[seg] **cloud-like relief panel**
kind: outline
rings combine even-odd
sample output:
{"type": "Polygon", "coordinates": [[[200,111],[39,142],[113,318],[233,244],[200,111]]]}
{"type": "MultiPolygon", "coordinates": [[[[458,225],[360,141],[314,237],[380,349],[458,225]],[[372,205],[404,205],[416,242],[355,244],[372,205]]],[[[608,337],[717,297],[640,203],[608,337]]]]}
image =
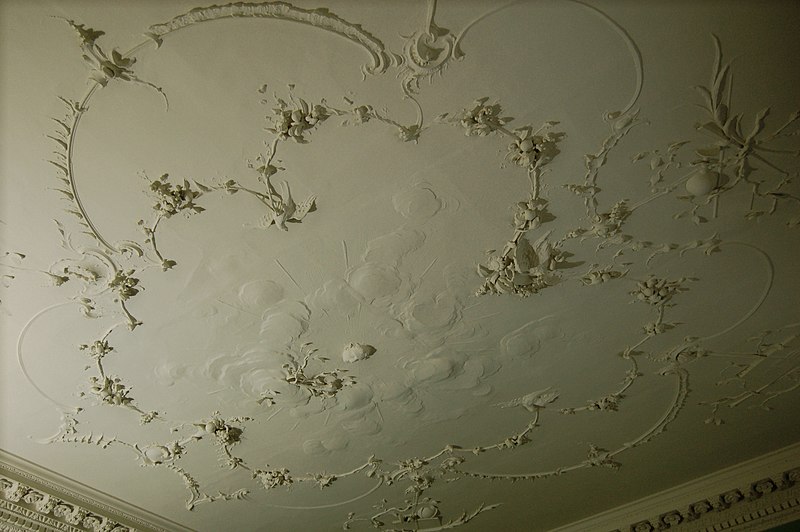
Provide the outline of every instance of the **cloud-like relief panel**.
{"type": "Polygon", "coordinates": [[[367,302],[371,302],[384,298],[389,298],[395,295],[400,287],[402,282],[397,270],[387,265],[373,262],[367,262],[351,271],[348,276],[348,282],[367,302]]]}
{"type": "Polygon", "coordinates": [[[512,358],[533,356],[540,348],[543,341],[555,338],[561,335],[560,330],[550,317],[532,321],[506,335],[500,340],[500,346],[504,355],[512,358]]]}
{"type": "Polygon", "coordinates": [[[209,361],[203,370],[205,375],[224,385],[240,391],[253,398],[261,398],[265,393],[276,392],[280,395],[282,404],[289,406],[295,406],[307,403],[309,399],[309,395],[299,388],[286,382],[283,365],[292,361],[292,357],[288,354],[259,348],[254,348],[242,354],[229,354],[219,356],[209,361]]]}
{"type": "Polygon", "coordinates": [[[283,301],[264,311],[260,331],[260,335],[266,344],[275,349],[288,346],[307,330],[310,317],[310,310],[304,303],[297,301],[283,301]]]}
{"type": "Polygon", "coordinates": [[[401,382],[381,382],[376,385],[377,392],[383,400],[404,413],[411,415],[415,415],[421,413],[424,409],[424,405],[412,388],[401,382]]]}
{"type": "Polygon", "coordinates": [[[282,300],[284,295],[284,290],[282,286],[275,282],[270,280],[254,280],[242,285],[239,290],[238,297],[242,304],[253,309],[264,309],[276,304],[282,300]]]}
{"type": "Polygon", "coordinates": [[[310,439],[305,441],[302,446],[303,452],[308,455],[327,455],[335,451],[339,451],[345,449],[349,443],[349,438],[342,434],[335,434],[323,440],[315,439],[310,439]]]}
{"type": "Polygon", "coordinates": [[[327,282],[307,298],[308,306],[314,309],[315,313],[318,310],[324,312],[328,310],[334,310],[338,313],[344,316],[351,315],[358,311],[359,306],[362,302],[360,295],[348,284],[343,279],[334,279],[327,282]]]}
{"type": "Polygon", "coordinates": [[[381,262],[387,264],[398,265],[404,256],[420,248],[424,243],[426,239],[425,234],[419,231],[404,228],[400,228],[392,232],[374,239],[367,244],[366,249],[362,257],[363,262],[381,262]]]}
{"type": "Polygon", "coordinates": [[[436,214],[441,209],[442,205],[440,200],[432,189],[422,183],[418,183],[409,187],[394,195],[393,200],[393,205],[396,211],[404,217],[412,221],[421,222],[430,218],[436,214]]]}
{"type": "Polygon", "coordinates": [[[414,296],[402,307],[401,318],[405,327],[412,332],[422,333],[436,337],[441,337],[449,331],[461,318],[461,302],[449,292],[442,292],[434,297],[420,297],[414,296]]]}

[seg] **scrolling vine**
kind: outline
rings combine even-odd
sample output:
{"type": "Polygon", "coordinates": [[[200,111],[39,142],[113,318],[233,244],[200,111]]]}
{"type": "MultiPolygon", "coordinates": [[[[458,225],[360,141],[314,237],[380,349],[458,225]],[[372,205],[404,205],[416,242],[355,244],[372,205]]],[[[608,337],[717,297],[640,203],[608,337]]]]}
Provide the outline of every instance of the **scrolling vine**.
{"type": "MultiPolygon", "coordinates": [[[[559,237],[545,225],[556,219],[543,192],[546,166],[560,153],[559,144],[566,134],[553,130],[559,123],[551,120],[537,129],[530,125],[512,126],[501,105],[484,96],[460,111],[441,114],[433,124],[425,126],[422,107],[415,97],[421,80],[442,72],[450,60],[464,58],[460,42],[470,27],[495,11],[487,13],[455,35],[435,23],[436,1],[430,1],[424,28],[407,38],[402,55],[391,52],[374,35],[324,9],[304,10],[283,2],[240,3],[196,9],[149,29],[148,40],[126,53],[104,51],[97,42],[105,33],[66,19],[77,34],[92,84],[80,101],[62,98],[68,113],[56,121],[54,166],[71,214],[82,229],[78,236],[57,221],[64,248],[71,254],[44,271],[54,283],[80,286],[73,300],[87,317],[99,316],[115,305],[124,320],[79,347],[98,370],[81,396],[95,400],[92,406],[121,407],[138,415],[141,424],[168,421],[162,413],[140,409],[124,379],[107,372],[106,364],[119,354],[110,341],[122,325],[133,331],[143,324],[128,307],[142,293],[149,270],[157,268],[165,272],[178,266],[157,244],[158,229],[174,215],[197,216],[203,212],[202,198],[215,193],[253,197],[267,210],[258,225],[287,231],[317,209],[315,194],[297,203],[286,180],[276,187],[276,176],[284,170],[276,158],[282,142],[309,143],[317,130],[336,117],[355,127],[373,120],[393,129],[401,141],[419,143],[428,127],[455,126],[471,137],[497,137],[509,143],[504,161],[526,173],[530,186],[528,196],[513,205],[512,237],[476,267],[483,280],[475,295],[515,295],[529,298],[560,282],[573,281],[586,288],[611,281],[624,284],[637,303],[650,306],[655,317],[642,326],[642,335],[619,352],[628,365],[620,386],[603,396],[554,411],[560,392],[546,388],[496,405],[500,408],[524,408],[531,416],[523,428],[486,445],[448,445],[422,457],[412,457],[391,463],[373,455],[349,471],[298,474],[284,467],[250,464],[233,453],[252,419],[244,416],[225,418],[218,412],[194,422],[170,421],[182,435],[170,441],[144,444],[79,430],[81,407],[62,409],[63,423],[57,434],[41,442],[126,447],[143,467],[166,468],[182,478],[188,492],[187,510],[203,503],[243,499],[249,491],[246,486],[232,492],[209,494],[180,463],[188,447],[210,441],[217,449],[221,467],[242,471],[266,491],[303,483],[329,490],[348,477],[364,475],[380,485],[406,485],[404,501],[381,501],[372,515],[349,514],[343,524],[346,529],[361,521],[386,530],[447,530],[469,522],[499,505],[485,504],[451,519],[431,493],[433,486],[467,477],[513,481],[543,479],[590,467],[619,468],[618,456],[657,437],[676,417],[687,401],[690,364],[699,358],[731,355],[712,351],[703,343],[713,337],[691,338],[657,355],[643,350],[652,339],[680,325],[665,319],[695,278],[627,278],[639,252],[648,250],[647,266],[657,255],[702,250],[706,256],[734,243],[721,241],[717,234],[687,243],[656,243],[635,239],[626,232],[626,224],[641,207],[685,187],[691,208],[675,217],[689,216],[698,225],[707,220],[698,213],[708,204],[716,217],[721,196],[737,187],[750,186],[751,199],[746,218],[774,215],[779,204],[797,208],[800,199],[788,189],[797,173],[783,170],[769,160],[770,143],[797,135],[798,112],[769,135],[764,130],[768,108],[758,114],[750,134],[742,133],[742,115],[731,112],[731,64],[723,64],[720,42],[715,36],[716,56],[710,86],[698,87],[709,119],[697,126],[714,137],[714,145],[697,148],[686,173],[682,155],[692,144],[689,140],[672,143],[666,149],[638,153],[632,162],[650,158],[652,195],[634,204],[622,197],[601,208],[601,173],[609,155],[641,121],[634,99],[625,110],[605,115],[611,131],[596,153],[586,155],[584,182],[562,185],[582,200],[587,214],[583,223],[559,237]],[[273,135],[264,152],[248,163],[261,188],[230,179],[173,181],[167,173],[146,181],[154,201],[149,219],[138,220],[144,241],[111,242],[102,235],[82,203],[74,167],[76,135],[93,95],[118,83],[139,83],[157,91],[168,105],[167,94],[155,84],[138,78],[133,69],[136,51],[152,41],[160,48],[172,32],[225,17],[275,18],[305,24],[340,35],[366,50],[373,64],[363,67],[364,74],[380,75],[395,66],[400,72],[402,93],[417,107],[418,121],[405,125],[370,105],[345,98],[343,108],[298,97],[291,85],[286,99],[273,95],[267,130],[273,135]],[[642,374],[637,360],[645,357],[666,363],[660,373],[675,378],[675,395],[663,415],[643,434],[611,451],[589,443],[585,460],[548,470],[506,475],[469,469],[470,456],[506,451],[528,444],[547,411],[564,414],[618,410],[624,397],[642,374]],[[614,252],[610,264],[592,264],[583,274],[575,271],[583,262],[567,261],[594,256],[582,244],[587,241],[614,252]],[[758,163],[770,169],[774,183],[759,179],[758,163]],[[685,174],[666,182],[673,173],[685,174]]],[[[325,401],[365,376],[330,367],[310,344],[301,344],[286,354],[292,362],[284,365],[284,381],[307,394],[309,401],[325,401]],[[312,364],[325,366],[314,374],[307,368],[312,364]]],[[[797,366],[761,387],[713,401],[710,422],[719,423],[718,408],[736,406],[762,393],[765,402],[800,387],[797,366]]],[[[774,353],[794,348],[795,334],[767,343],[777,331],[765,331],[753,352],[733,354],[749,362],[733,365],[739,381],[774,353]]],[[[280,393],[267,391],[258,401],[265,409],[281,404],[280,393]]],[[[19,269],[20,265],[3,263],[4,269],[19,269]]]]}

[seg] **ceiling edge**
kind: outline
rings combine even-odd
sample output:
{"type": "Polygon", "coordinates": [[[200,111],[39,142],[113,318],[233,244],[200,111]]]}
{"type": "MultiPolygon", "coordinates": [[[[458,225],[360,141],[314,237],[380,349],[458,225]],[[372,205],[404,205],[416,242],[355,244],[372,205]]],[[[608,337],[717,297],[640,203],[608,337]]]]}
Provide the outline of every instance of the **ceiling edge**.
{"type": "Polygon", "coordinates": [[[680,530],[761,530],[800,518],[800,442],[655,494],[550,531],[553,532],[573,532],[589,530],[607,530],[641,532],[669,529],[680,530]]]}
{"type": "Polygon", "coordinates": [[[9,530],[107,531],[117,532],[140,531],[192,531],[182,525],[28,461],[16,455],[0,449],[0,531],[9,530]]]}

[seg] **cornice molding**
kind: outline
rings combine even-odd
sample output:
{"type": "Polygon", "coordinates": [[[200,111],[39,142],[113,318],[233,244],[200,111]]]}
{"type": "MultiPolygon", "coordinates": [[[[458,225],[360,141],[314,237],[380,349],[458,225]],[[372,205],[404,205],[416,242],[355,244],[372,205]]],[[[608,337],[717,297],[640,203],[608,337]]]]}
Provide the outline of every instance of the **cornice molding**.
{"type": "Polygon", "coordinates": [[[621,506],[555,529],[550,532],[573,532],[589,530],[624,532],[645,532],[659,530],[684,531],[761,530],[800,518],[800,442],[781,449],[621,506]]]}
{"type": "Polygon", "coordinates": [[[124,532],[145,531],[149,532],[186,531],[192,530],[181,525],[33,463],[0,449],[0,532],[24,530],[78,532],[88,531],[97,532],[124,532]]]}

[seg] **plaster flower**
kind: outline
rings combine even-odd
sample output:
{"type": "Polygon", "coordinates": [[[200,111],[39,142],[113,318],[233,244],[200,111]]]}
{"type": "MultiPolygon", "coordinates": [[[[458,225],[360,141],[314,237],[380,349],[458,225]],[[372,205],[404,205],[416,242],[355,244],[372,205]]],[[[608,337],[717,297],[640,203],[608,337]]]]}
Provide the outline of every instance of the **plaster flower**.
{"type": "Polygon", "coordinates": [[[123,57],[116,49],[112,50],[111,58],[103,57],[99,63],[99,69],[107,79],[119,78],[127,81],[131,81],[132,72],[129,68],[136,62],[136,58],[123,57]]]}
{"type": "Polygon", "coordinates": [[[250,418],[235,418],[229,422],[219,417],[218,413],[214,413],[212,418],[193,424],[199,430],[192,436],[197,439],[201,439],[206,435],[213,435],[220,445],[232,445],[239,442],[243,433],[242,429],[232,425],[231,422],[242,422],[250,418]]]}
{"type": "Polygon", "coordinates": [[[315,474],[313,478],[317,486],[318,486],[322,489],[326,488],[331,486],[332,484],[337,478],[335,475],[315,474]]]}
{"type": "Polygon", "coordinates": [[[515,141],[510,144],[508,148],[510,157],[513,163],[519,166],[524,167],[533,166],[539,159],[541,151],[537,137],[532,136],[530,130],[525,130],[515,141]]]}
{"type": "Polygon", "coordinates": [[[106,340],[98,340],[90,344],[81,344],[78,349],[86,351],[92,358],[101,359],[107,354],[114,350],[114,348],[110,346],[106,340]]]}
{"type": "Polygon", "coordinates": [[[109,288],[115,290],[119,295],[121,300],[125,301],[139,293],[139,288],[137,288],[139,281],[139,279],[132,276],[135,272],[134,270],[121,271],[121,270],[116,272],[114,278],[109,283],[109,288]]]}
{"type": "Polygon", "coordinates": [[[305,100],[299,99],[295,101],[296,107],[291,109],[286,102],[279,100],[279,107],[273,110],[273,127],[267,129],[278,135],[280,139],[284,140],[291,139],[299,143],[306,143],[305,133],[329,117],[329,111],[324,105],[318,104],[311,106],[305,100]]]}
{"type": "Polygon", "coordinates": [[[549,220],[547,209],[547,201],[541,198],[533,199],[517,203],[514,208],[514,222],[515,228],[524,231],[538,228],[542,222],[549,220]]]}
{"type": "Polygon", "coordinates": [[[181,211],[190,210],[196,213],[202,212],[204,209],[193,202],[201,196],[201,192],[193,189],[187,180],[184,180],[182,184],[178,184],[174,185],[168,182],[169,174],[164,174],[150,183],[150,191],[154,193],[159,200],[152,206],[158,213],[167,219],[181,211]]]}
{"type": "Polygon", "coordinates": [[[132,398],[128,397],[129,390],[121,383],[121,379],[117,378],[103,377],[104,378],[90,377],[91,392],[100,398],[104,403],[114,405],[128,405],[133,402],[132,398]]]}
{"type": "Polygon", "coordinates": [[[672,281],[665,279],[661,279],[651,276],[648,280],[637,283],[637,288],[632,293],[639,300],[654,306],[660,305],[666,303],[673,295],[681,290],[680,284],[683,279],[672,281]]]}
{"type": "Polygon", "coordinates": [[[472,108],[463,110],[460,117],[460,123],[466,129],[465,134],[468,136],[478,135],[483,136],[490,134],[506,124],[509,119],[504,117],[500,117],[500,113],[502,109],[498,103],[487,105],[488,97],[484,97],[475,101],[472,108]]]}
{"type": "Polygon", "coordinates": [[[281,469],[269,470],[255,470],[252,475],[253,479],[257,479],[261,482],[265,489],[271,489],[280,486],[288,486],[293,483],[293,479],[286,467],[281,469]]]}

